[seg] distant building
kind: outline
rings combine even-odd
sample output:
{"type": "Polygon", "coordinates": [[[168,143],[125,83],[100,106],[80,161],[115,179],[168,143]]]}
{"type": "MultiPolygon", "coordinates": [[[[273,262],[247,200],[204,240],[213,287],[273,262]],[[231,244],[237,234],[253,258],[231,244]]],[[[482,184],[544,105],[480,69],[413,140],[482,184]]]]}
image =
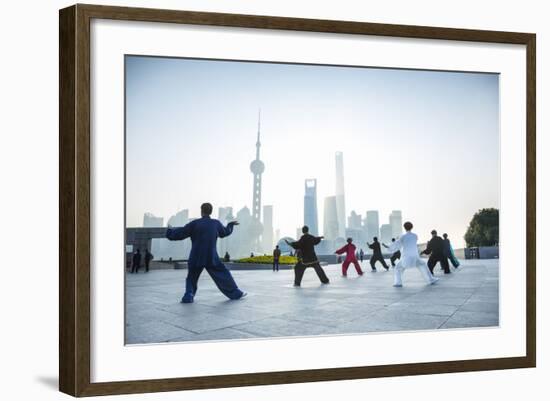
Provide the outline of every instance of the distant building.
{"type": "Polygon", "coordinates": [[[346,239],[351,237],[356,246],[364,241],[363,236],[363,231],[361,228],[357,229],[351,228],[347,228],[346,231],[346,239]]]}
{"type": "Polygon", "coordinates": [[[371,240],[372,242],[372,238],[376,236],[376,237],[380,237],[379,226],[379,216],[378,211],[374,210],[371,210],[366,212],[366,221],[367,237],[370,243],[371,240]]]}
{"type": "Polygon", "coordinates": [[[262,244],[263,252],[269,254],[273,247],[273,205],[265,205],[263,208],[263,225],[262,244]]]}
{"type": "Polygon", "coordinates": [[[228,223],[229,221],[228,216],[232,217],[233,213],[233,208],[231,207],[219,207],[218,210],[218,220],[224,224],[224,225],[228,223]]]}
{"type": "Polygon", "coordinates": [[[157,217],[155,216],[151,213],[146,213],[144,214],[143,223],[143,227],[163,227],[163,223],[164,219],[161,217],[157,217]]]}
{"type": "Polygon", "coordinates": [[[336,189],[335,193],[337,214],[338,234],[339,237],[345,237],[346,220],[345,199],[344,179],[343,156],[343,152],[335,152],[336,172],[336,189]]]}
{"type": "MultiPolygon", "coordinates": [[[[218,207],[218,219],[225,227],[229,222],[234,220],[232,207],[218,207]]],[[[233,255],[228,251],[230,250],[230,243],[231,235],[230,237],[222,238],[217,241],[217,250],[219,255],[225,255],[226,252],[229,252],[232,258],[233,255]]]]}
{"type": "Polygon", "coordinates": [[[188,223],[189,219],[189,210],[187,209],[183,209],[174,215],[169,218],[167,224],[170,226],[175,227],[179,227],[183,226],[188,223]]]}
{"type": "Polygon", "coordinates": [[[318,235],[319,231],[318,226],[317,197],[317,184],[316,179],[306,179],[305,182],[304,207],[304,225],[307,225],[309,228],[309,232],[313,235],[318,235]]]}
{"type": "Polygon", "coordinates": [[[280,229],[276,229],[275,232],[275,237],[274,242],[277,244],[279,241],[281,237],[280,236],[280,229]]]}
{"type": "Polygon", "coordinates": [[[287,244],[285,240],[289,240],[287,241],[292,242],[296,241],[296,240],[290,237],[282,237],[277,243],[278,246],[281,251],[281,254],[285,255],[289,255],[292,252],[294,252],[293,248],[287,244]]]}
{"type": "Polygon", "coordinates": [[[392,226],[389,224],[383,224],[380,228],[380,236],[379,238],[380,242],[388,244],[391,240],[392,236],[392,226]]]}
{"type": "Polygon", "coordinates": [[[248,208],[244,207],[237,212],[236,219],[240,224],[233,229],[233,234],[227,237],[228,246],[227,247],[231,257],[236,258],[249,256],[252,252],[257,254],[256,243],[256,239],[257,237],[255,229],[255,222],[248,208]]]}
{"type": "Polygon", "coordinates": [[[336,196],[330,196],[325,198],[324,203],[324,224],[323,231],[325,239],[331,241],[335,240],[338,236],[338,222],[336,200],[336,196]]]}
{"type": "Polygon", "coordinates": [[[389,221],[392,228],[392,237],[395,238],[399,237],[402,233],[403,221],[402,216],[402,212],[399,210],[393,210],[390,215],[389,217],[389,221]]]}
{"type": "Polygon", "coordinates": [[[359,215],[354,211],[353,210],[348,218],[348,223],[347,227],[350,229],[355,229],[360,230],[362,227],[362,222],[361,215],[359,215]]]}
{"type": "Polygon", "coordinates": [[[316,246],[315,245],[315,250],[317,255],[334,255],[335,250],[337,249],[334,244],[334,241],[330,240],[322,239],[320,243],[316,246]]]}

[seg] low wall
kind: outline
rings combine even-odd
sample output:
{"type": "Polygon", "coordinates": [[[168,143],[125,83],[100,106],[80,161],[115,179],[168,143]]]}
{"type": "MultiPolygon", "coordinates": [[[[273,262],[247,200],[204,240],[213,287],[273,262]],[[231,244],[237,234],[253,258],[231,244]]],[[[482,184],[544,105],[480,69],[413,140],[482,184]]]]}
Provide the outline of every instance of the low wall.
{"type": "Polygon", "coordinates": [[[499,247],[495,246],[487,246],[489,247],[467,248],[455,249],[454,252],[456,257],[460,259],[494,259],[499,258],[499,247]]]}

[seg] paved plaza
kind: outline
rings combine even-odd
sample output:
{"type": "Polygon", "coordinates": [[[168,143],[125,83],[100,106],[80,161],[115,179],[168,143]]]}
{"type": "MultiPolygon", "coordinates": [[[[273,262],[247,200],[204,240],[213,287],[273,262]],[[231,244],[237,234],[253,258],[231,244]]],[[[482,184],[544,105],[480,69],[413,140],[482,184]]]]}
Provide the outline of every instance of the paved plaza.
{"type": "Polygon", "coordinates": [[[359,278],[351,267],[346,278],[341,276],[339,264],[324,267],[331,281],[329,285],[321,285],[313,269],[307,269],[300,289],[293,287],[293,270],[276,271],[266,270],[232,272],[240,288],[249,294],[243,300],[229,301],[218,290],[205,270],[201,276],[195,302],[191,304],[180,304],[187,270],[155,270],[126,275],[126,344],[135,344],[190,341],[205,341],[275,337],[326,335],[395,331],[426,330],[499,326],[499,260],[461,260],[461,267],[446,275],[436,266],[436,276],[441,279],[431,287],[425,285],[417,269],[410,269],[405,272],[402,288],[393,288],[393,272],[379,268],[378,272],[371,273],[367,261],[362,264],[365,274],[359,278]]]}

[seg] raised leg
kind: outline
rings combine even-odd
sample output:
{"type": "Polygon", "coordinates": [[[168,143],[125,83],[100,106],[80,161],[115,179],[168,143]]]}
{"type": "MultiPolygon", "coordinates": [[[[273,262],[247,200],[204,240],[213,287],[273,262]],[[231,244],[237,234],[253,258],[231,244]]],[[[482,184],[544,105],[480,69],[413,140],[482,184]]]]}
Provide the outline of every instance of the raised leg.
{"type": "Polygon", "coordinates": [[[325,284],[329,283],[329,280],[324,270],[320,265],[321,264],[317,263],[313,265],[313,267],[317,275],[322,283],[325,284]]]}
{"type": "Polygon", "coordinates": [[[357,272],[358,275],[362,275],[363,273],[362,269],[361,269],[360,265],[357,260],[354,260],[353,263],[357,272]]]}
{"type": "Polygon", "coordinates": [[[208,272],[219,289],[224,295],[233,300],[241,298],[244,293],[239,289],[230,272],[223,263],[214,266],[206,267],[207,272],[208,272]]]}

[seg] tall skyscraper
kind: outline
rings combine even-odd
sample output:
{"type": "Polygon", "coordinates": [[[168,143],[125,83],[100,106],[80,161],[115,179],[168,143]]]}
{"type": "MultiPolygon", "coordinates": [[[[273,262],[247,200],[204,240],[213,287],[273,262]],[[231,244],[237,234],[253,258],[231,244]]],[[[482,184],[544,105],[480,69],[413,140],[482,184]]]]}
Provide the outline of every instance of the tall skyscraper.
{"type": "Polygon", "coordinates": [[[392,237],[396,238],[400,236],[402,232],[402,227],[403,223],[402,216],[402,212],[399,210],[393,210],[390,215],[389,217],[389,221],[392,228],[392,237]]]}
{"type": "Polygon", "coordinates": [[[307,225],[309,228],[309,232],[313,235],[318,235],[319,232],[318,227],[317,197],[317,190],[316,192],[317,184],[316,179],[306,179],[305,182],[304,209],[304,225],[307,225]]]}
{"type": "Polygon", "coordinates": [[[273,205],[265,205],[263,208],[263,227],[262,242],[262,246],[263,252],[269,254],[273,247],[273,205]]]}
{"type": "Polygon", "coordinates": [[[331,241],[335,240],[339,236],[338,229],[338,222],[336,198],[335,196],[330,196],[325,198],[324,203],[324,224],[323,231],[325,239],[331,241]]]}
{"type": "Polygon", "coordinates": [[[143,227],[163,227],[163,218],[154,216],[152,213],[146,213],[144,214],[143,223],[143,227]]]}
{"type": "Polygon", "coordinates": [[[369,242],[372,241],[373,236],[379,237],[380,236],[379,227],[379,216],[378,211],[374,210],[366,211],[367,238],[368,237],[369,242]]]}
{"type": "Polygon", "coordinates": [[[338,230],[338,237],[345,238],[346,221],[345,200],[344,180],[343,159],[343,152],[336,152],[335,156],[336,166],[336,185],[335,189],[337,214],[338,230]]]}
{"type": "Polygon", "coordinates": [[[261,115],[259,111],[258,120],[257,140],[256,145],[256,158],[252,161],[250,165],[250,169],[253,174],[253,191],[252,214],[252,218],[257,221],[261,221],[261,177],[263,172],[265,168],[264,163],[260,159],[260,149],[261,145],[260,140],[260,127],[261,115]]]}
{"type": "Polygon", "coordinates": [[[392,236],[392,228],[391,224],[383,224],[380,228],[380,239],[379,237],[380,242],[388,244],[391,240],[392,236]]]}

